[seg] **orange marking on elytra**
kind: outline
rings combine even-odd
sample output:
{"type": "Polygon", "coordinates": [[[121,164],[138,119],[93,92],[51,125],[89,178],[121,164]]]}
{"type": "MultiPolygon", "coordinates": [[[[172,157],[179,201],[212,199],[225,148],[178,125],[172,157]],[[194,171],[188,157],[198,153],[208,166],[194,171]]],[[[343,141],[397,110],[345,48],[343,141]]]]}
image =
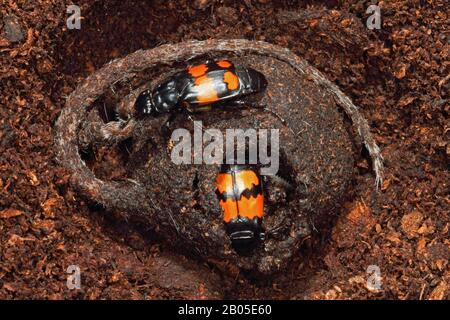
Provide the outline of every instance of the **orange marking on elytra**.
{"type": "Polygon", "coordinates": [[[224,173],[219,173],[216,179],[216,186],[219,192],[221,193],[225,192],[229,194],[232,194],[233,190],[232,177],[230,174],[224,173]]]}
{"type": "Polygon", "coordinates": [[[238,217],[238,210],[236,201],[230,198],[224,201],[222,200],[220,201],[220,205],[222,208],[224,214],[223,219],[225,223],[229,222],[233,219],[238,217]]]}
{"type": "Polygon", "coordinates": [[[231,67],[232,65],[233,64],[229,61],[225,60],[221,60],[217,62],[217,65],[221,67],[222,68],[226,68],[224,69],[231,67]]]}
{"type": "Polygon", "coordinates": [[[208,69],[207,65],[203,64],[200,64],[200,65],[189,67],[187,70],[189,74],[195,78],[205,75],[208,69]]]}
{"type": "MultiPolygon", "coordinates": [[[[227,173],[218,173],[216,180],[216,184],[217,190],[221,193],[226,192],[229,198],[225,200],[220,200],[220,205],[223,211],[223,220],[227,223],[239,216],[246,217],[250,219],[257,217],[262,218],[264,213],[264,197],[262,193],[260,193],[256,196],[250,196],[250,198],[243,196],[237,201],[230,196],[234,193],[232,174],[227,173]]],[[[235,179],[236,187],[240,190],[250,189],[260,185],[261,181],[257,174],[252,170],[244,170],[235,173],[235,179]]]]}
{"type": "Polygon", "coordinates": [[[214,80],[205,75],[195,79],[194,84],[195,84],[195,88],[197,92],[197,99],[198,103],[203,104],[205,104],[215,102],[219,100],[219,98],[216,90],[214,84],[214,80]]]}
{"type": "Polygon", "coordinates": [[[237,76],[232,72],[230,71],[228,71],[224,73],[224,82],[227,83],[227,88],[230,90],[235,90],[238,88],[239,84],[239,80],[237,76]]]}
{"type": "Polygon", "coordinates": [[[253,185],[257,187],[260,183],[260,181],[258,177],[254,171],[250,170],[244,170],[235,173],[236,181],[237,186],[239,190],[252,189],[253,185]]]}
{"type": "Polygon", "coordinates": [[[256,217],[262,218],[263,216],[264,201],[264,197],[262,194],[258,194],[256,198],[252,196],[250,198],[242,197],[241,198],[238,202],[239,216],[244,217],[251,219],[255,218],[256,217]]]}

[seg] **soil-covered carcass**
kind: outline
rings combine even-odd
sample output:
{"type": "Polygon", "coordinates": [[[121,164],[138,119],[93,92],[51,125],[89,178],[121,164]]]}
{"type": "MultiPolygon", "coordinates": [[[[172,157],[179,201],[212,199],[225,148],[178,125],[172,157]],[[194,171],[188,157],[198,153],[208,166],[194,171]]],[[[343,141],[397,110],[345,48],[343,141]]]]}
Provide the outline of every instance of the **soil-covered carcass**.
{"type": "MultiPolygon", "coordinates": [[[[242,40],[212,40],[168,45],[146,51],[140,51],[109,64],[88,78],[68,99],[67,106],[57,123],[58,135],[56,140],[59,161],[74,171],[72,182],[86,196],[110,210],[120,212],[125,221],[136,219],[143,221],[165,241],[189,255],[194,255],[217,265],[232,264],[244,269],[250,269],[269,274],[283,269],[298,250],[304,238],[309,235],[314,222],[337,212],[352,178],[354,165],[352,141],[338,107],[341,106],[356,126],[371,156],[378,182],[381,176],[381,158],[366,123],[350,100],[305,61],[282,48],[265,43],[242,40]],[[233,248],[225,231],[221,210],[215,191],[215,180],[220,165],[196,164],[175,164],[171,157],[174,144],[169,132],[178,128],[184,128],[194,135],[213,127],[224,133],[229,129],[279,129],[279,167],[277,179],[269,176],[265,178],[265,214],[263,225],[267,235],[263,243],[250,254],[240,255],[233,248]],[[191,64],[213,58],[226,58],[237,64],[256,69],[266,77],[268,86],[262,94],[249,97],[266,108],[252,108],[253,100],[245,108],[223,108],[190,115],[180,114],[166,126],[167,116],[136,119],[133,106],[139,92],[146,88],[152,88],[165,77],[191,64]],[[104,93],[120,81],[129,83],[132,88],[123,89],[125,98],[117,102],[104,97],[104,93]],[[107,104],[111,105],[125,121],[101,117],[99,111],[107,104]],[[289,183],[291,189],[279,184],[280,180],[289,183]],[[104,159],[106,163],[98,164],[98,159],[104,159]],[[81,157],[90,152],[95,156],[81,157]],[[195,127],[201,124],[202,131],[195,127]]],[[[203,139],[203,148],[208,145],[208,139],[203,139]]]]}

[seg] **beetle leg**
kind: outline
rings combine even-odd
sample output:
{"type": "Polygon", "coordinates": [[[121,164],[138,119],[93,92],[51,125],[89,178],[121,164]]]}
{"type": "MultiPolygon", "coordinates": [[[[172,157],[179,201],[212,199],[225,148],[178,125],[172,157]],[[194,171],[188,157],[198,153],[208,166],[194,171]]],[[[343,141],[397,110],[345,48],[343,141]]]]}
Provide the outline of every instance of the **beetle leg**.
{"type": "Polygon", "coordinates": [[[290,127],[286,121],[282,116],[272,109],[267,107],[264,107],[264,111],[266,111],[270,113],[281,121],[283,125],[287,127],[294,135],[296,135],[292,128],[290,127]]]}
{"type": "MultiPolygon", "coordinates": [[[[188,119],[192,121],[194,125],[194,127],[197,127],[197,129],[199,125],[195,120],[189,112],[187,116],[188,118],[188,119]]],[[[209,136],[210,139],[211,137],[211,135],[207,132],[206,132],[204,128],[200,125],[201,131],[202,129],[202,134],[208,136],[209,136]]]]}
{"type": "Polygon", "coordinates": [[[195,119],[192,117],[193,111],[189,106],[190,105],[186,105],[185,108],[181,108],[180,107],[179,112],[183,114],[190,120],[195,123],[195,119]]]}
{"type": "Polygon", "coordinates": [[[271,175],[273,176],[269,176],[269,178],[271,181],[272,182],[286,189],[286,190],[290,190],[294,188],[294,187],[292,184],[282,177],[278,175],[271,175]]]}
{"type": "MultiPolygon", "coordinates": [[[[184,114],[185,114],[188,119],[193,122],[194,126],[194,127],[198,127],[199,125],[195,120],[193,117],[193,115],[194,111],[189,110],[191,109],[185,108],[183,108],[179,111],[184,114]]],[[[210,136],[210,134],[208,134],[202,126],[200,127],[202,130],[202,134],[210,136]]]]}
{"type": "Polygon", "coordinates": [[[251,101],[240,99],[235,99],[233,100],[225,102],[227,103],[227,105],[239,107],[245,107],[259,109],[266,109],[266,105],[262,105],[255,101],[251,101]]]}
{"type": "Polygon", "coordinates": [[[284,218],[279,224],[268,230],[265,233],[266,238],[274,235],[276,236],[278,232],[279,231],[283,228],[285,224],[286,218],[284,218]]]}
{"type": "Polygon", "coordinates": [[[287,125],[287,123],[284,118],[271,108],[267,107],[266,105],[262,105],[256,102],[248,102],[240,100],[236,100],[236,103],[240,105],[246,105],[250,107],[250,108],[261,109],[265,111],[270,113],[276,117],[285,125],[287,125]]]}
{"type": "Polygon", "coordinates": [[[279,114],[277,112],[270,108],[265,105],[258,104],[257,102],[251,102],[237,99],[230,102],[229,105],[233,106],[249,106],[250,108],[261,109],[265,111],[270,113],[281,121],[283,125],[287,126],[292,133],[294,133],[294,132],[289,126],[285,119],[279,114]]]}
{"type": "Polygon", "coordinates": [[[170,134],[170,126],[173,121],[174,123],[175,117],[176,119],[177,113],[175,112],[171,113],[167,119],[163,125],[162,124],[161,130],[163,135],[165,136],[169,136],[170,134]]]}
{"type": "Polygon", "coordinates": [[[227,101],[223,103],[227,105],[225,106],[237,107],[241,107],[249,104],[248,102],[243,100],[235,99],[236,100],[227,101]]]}

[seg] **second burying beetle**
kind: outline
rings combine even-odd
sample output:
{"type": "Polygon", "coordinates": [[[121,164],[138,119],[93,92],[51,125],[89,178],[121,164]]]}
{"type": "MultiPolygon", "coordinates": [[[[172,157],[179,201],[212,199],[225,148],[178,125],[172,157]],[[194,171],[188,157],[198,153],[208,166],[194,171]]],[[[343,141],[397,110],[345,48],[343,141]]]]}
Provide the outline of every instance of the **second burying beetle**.
{"type": "Polygon", "coordinates": [[[190,66],[185,70],[175,74],[164,81],[153,90],[147,90],[141,93],[138,98],[135,105],[137,113],[141,115],[158,115],[184,111],[193,112],[205,109],[205,106],[217,105],[218,103],[231,100],[238,103],[240,98],[249,94],[263,91],[267,86],[267,82],[263,74],[253,69],[240,66],[235,66],[230,60],[218,60],[216,61],[208,61],[201,64],[190,66]]]}
{"type": "Polygon", "coordinates": [[[236,251],[245,253],[252,249],[263,240],[265,236],[262,227],[262,221],[264,214],[264,206],[263,181],[258,168],[250,165],[225,165],[222,165],[216,179],[216,193],[223,212],[223,220],[226,226],[226,230],[236,251]]]}
{"type": "Polygon", "coordinates": [[[271,181],[270,185],[280,187],[286,191],[293,191],[294,185],[286,179],[278,175],[268,176],[262,176],[260,172],[260,166],[249,164],[223,164],[219,172],[216,177],[216,192],[223,215],[223,221],[225,225],[226,231],[230,238],[233,247],[237,253],[245,255],[251,254],[253,250],[259,246],[267,237],[275,234],[277,228],[273,228],[265,232],[262,223],[264,218],[265,194],[264,181],[271,181]]]}

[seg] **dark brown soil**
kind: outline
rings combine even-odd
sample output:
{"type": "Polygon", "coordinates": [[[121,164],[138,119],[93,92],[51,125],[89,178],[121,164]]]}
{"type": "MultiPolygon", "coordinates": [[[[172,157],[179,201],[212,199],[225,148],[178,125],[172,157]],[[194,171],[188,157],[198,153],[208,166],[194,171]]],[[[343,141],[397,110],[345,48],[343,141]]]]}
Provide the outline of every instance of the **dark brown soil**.
{"type": "MultiPolygon", "coordinates": [[[[323,2],[269,1],[156,1],[82,1],[82,30],[66,30],[66,2],[56,0],[29,4],[24,0],[0,5],[0,93],[2,97],[0,112],[0,298],[73,298],[90,299],[103,298],[166,299],[183,298],[257,298],[334,299],[338,298],[449,299],[449,218],[448,167],[450,154],[448,112],[449,73],[448,10],[445,2],[401,1],[381,3],[382,29],[370,31],[365,26],[369,1],[336,1],[324,8],[323,2]],[[385,180],[379,193],[374,192],[374,178],[365,153],[356,141],[354,145],[356,176],[345,198],[344,207],[334,214],[336,218],[320,223],[286,270],[266,280],[254,279],[252,272],[241,272],[233,265],[204,264],[200,260],[183,258],[168,247],[143,223],[129,223],[80,196],[69,183],[70,174],[56,163],[54,144],[54,124],[68,96],[84,78],[114,58],[122,57],[139,49],[186,40],[209,38],[242,38],[262,40],[284,46],[306,59],[340,87],[361,109],[368,120],[385,159],[385,180]],[[81,266],[82,290],[68,290],[66,268],[71,265],[81,266]],[[382,279],[381,290],[371,290],[366,286],[368,265],[379,265],[382,279]]],[[[124,172],[113,172],[119,178],[124,172]]]]}

